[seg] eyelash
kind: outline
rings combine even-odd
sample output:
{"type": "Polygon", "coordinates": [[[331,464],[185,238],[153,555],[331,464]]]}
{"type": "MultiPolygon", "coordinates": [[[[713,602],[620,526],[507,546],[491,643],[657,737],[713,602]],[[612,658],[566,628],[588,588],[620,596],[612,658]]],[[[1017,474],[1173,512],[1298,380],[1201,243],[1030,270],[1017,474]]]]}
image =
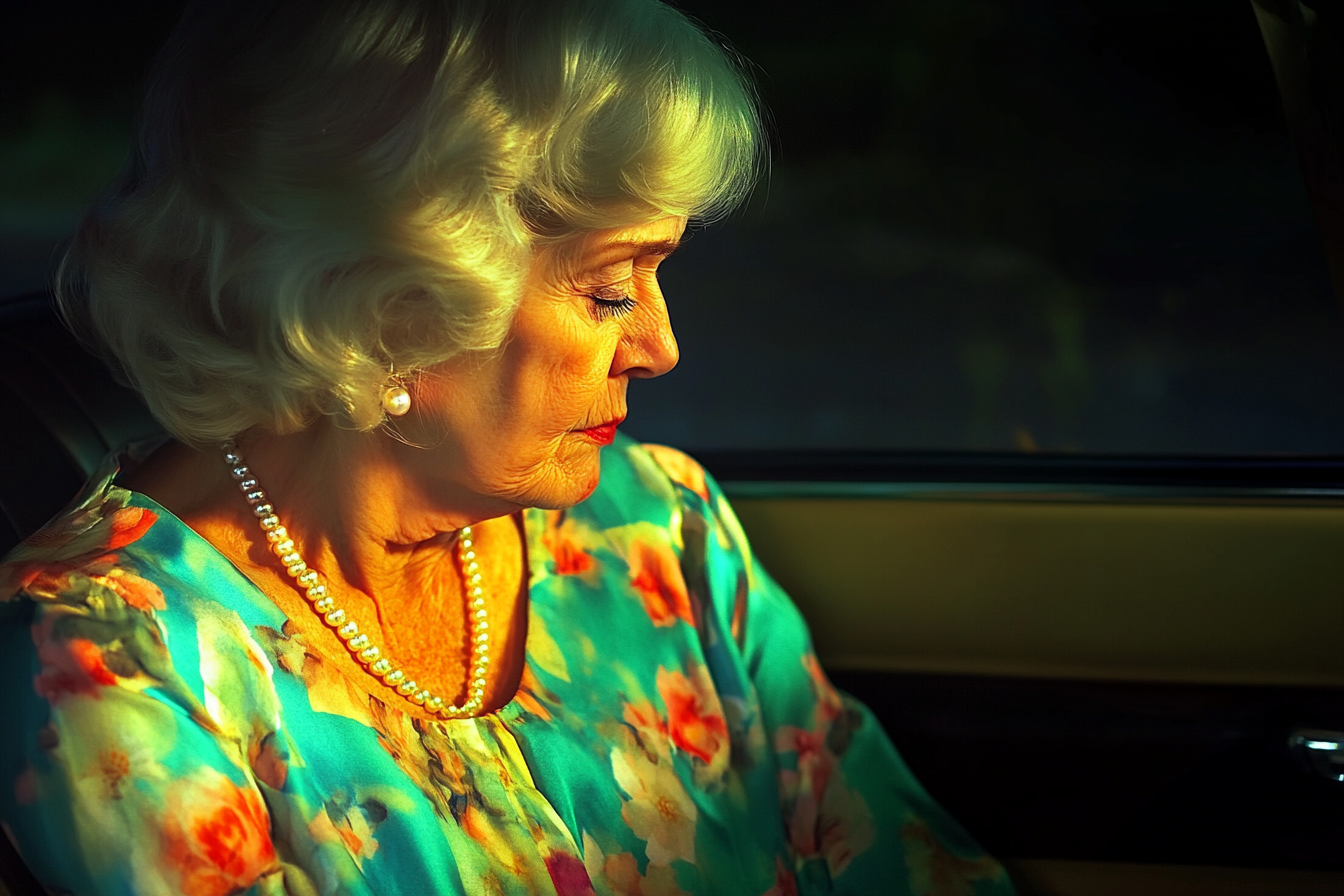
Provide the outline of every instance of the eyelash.
{"type": "Polygon", "coordinates": [[[637,304],[630,296],[621,296],[615,299],[607,298],[597,295],[589,295],[588,297],[592,303],[591,312],[594,318],[599,321],[604,321],[614,318],[623,316],[633,310],[637,304]]]}

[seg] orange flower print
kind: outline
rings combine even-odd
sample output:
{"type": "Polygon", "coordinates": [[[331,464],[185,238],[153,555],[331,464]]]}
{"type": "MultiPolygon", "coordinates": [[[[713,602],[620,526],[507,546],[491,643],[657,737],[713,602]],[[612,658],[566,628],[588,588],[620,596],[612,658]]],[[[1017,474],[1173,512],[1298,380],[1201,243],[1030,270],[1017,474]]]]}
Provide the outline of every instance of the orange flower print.
{"type": "Polygon", "coordinates": [[[557,575],[582,575],[594,570],[596,562],[592,556],[584,550],[576,536],[572,522],[564,517],[563,512],[547,512],[547,524],[542,537],[543,543],[553,558],[557,575]]]}
{"type": "Polygon", "coordinates": [[[641,446],[650,454],[672,481],[689,489],[706,501],[710,500],[705,471],[697,462],[679,450],[658,444],[645,444],[641,446]]]}
{"type": "Polygon", "coordinates": [[[163,596],[157,586],[117,566],[117,550],[140,539],[158,519],[156,514],[144,508],[122,506],[128,493],[115,490],[103,497],[103,502],[80,513],[65,517],[56,525],[39,531],[20,544],[9,556],[8,562],[0,565],[0,599],[7,599],[22,590],[36,597],[52,599],[71,589],[73,573],[79,573],[119,594],[127,603],[140,609],[164,609],[163,596]]]}
{"type": "Polygon", "coordinates": [[[660,666],[656,678],[658,692],[668,712],[668,731],[675,746],[709,766],[729,744],[726,722],[711,688],[698,686],[709,682],[693,682],[680,672],[668,670],[660,666]]]}
{"type": "Polygon", "coordinates": [[[217,771],[207,768],[196,776],[174,782],[165,796],[166,813],[162,829],[163,857],[166,866],[178,873],[182,896],[223,896],[247,889],[261,877],[278,866],[270,834],[268,814],[260,797],[254,790],[241,788],[217,771]]]}
{"type": "Polygon", "coordinates": [[[657,545],[641,540],[633,540],[628,559],[632,587],[642,597],[647,614],[656,626],[672,626],[678,618],[695,625],[686,585],[677,558],[668,544],[657,545]]]}
{"type": "Polygon", "coordinates": [[[666,754],[669,741],[667,723],[650,701],[644,700],[637,703],[626,703],[622,719],[634,729],[640,743],[647,752],[666,754]]]}
{"type": "Polygon", "coordinates": [[[114,551],[136,541],[144,535],[157,520],[157,515],[148,509],[133,507],[124,507],[114,512],[109,519],[109,530],[104,550],[114,551]]]}
{"type": "Polygon", "coordinates": [[[117,676],[106,666],[101,648],[90,640],[79,638],[60,640],[50,636],[55,616],[48,616],[32,628],[41,670],[34,680],[34,688],[38,694],[55,705],[69,696],[80,695],[101,699],[100,688],[116,684],[117,676]]]}

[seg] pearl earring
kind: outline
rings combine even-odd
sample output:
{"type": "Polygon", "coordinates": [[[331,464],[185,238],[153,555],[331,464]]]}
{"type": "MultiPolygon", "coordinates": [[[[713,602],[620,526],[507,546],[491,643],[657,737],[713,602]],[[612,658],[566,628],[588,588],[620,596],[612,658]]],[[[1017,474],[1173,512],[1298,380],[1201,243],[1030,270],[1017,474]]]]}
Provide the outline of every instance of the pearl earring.
{"type": "Polygon", "coordinates": [[[381,406],[386,413],[391,416],[403,416],[409,412],[411,405],[411,398],[407,389],[399,384],[395,384],[386,388],[381,397],[381,406]]]}

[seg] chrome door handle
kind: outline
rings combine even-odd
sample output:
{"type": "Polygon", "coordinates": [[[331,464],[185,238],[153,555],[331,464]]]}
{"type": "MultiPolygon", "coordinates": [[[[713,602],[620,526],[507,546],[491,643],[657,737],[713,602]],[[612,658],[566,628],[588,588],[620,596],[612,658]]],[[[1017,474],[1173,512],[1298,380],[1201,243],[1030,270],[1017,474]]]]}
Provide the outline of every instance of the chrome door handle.
{"type": "Polygon", "coordinates": [[[1307,729],[1295,729],[1289,737],[1288,747],[1301,767],[1332,782],[1344,783],[1344,732],[1320,729],[1307,729]]]}

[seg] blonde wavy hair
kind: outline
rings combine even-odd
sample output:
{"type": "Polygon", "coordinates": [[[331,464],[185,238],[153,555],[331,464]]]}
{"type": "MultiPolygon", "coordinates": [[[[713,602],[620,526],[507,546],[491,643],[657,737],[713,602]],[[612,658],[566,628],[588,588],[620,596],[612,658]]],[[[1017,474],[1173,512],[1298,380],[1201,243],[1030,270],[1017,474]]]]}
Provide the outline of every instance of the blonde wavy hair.
{"type": "Polygon", "coordinates": [[[506,334],[533,251],[584,231],[642,223],[673,214],[705,219],[723,215],[747,194],[763,160],[759,107],[739,59],[675,9],[651,0],[199,0],[191,4],[154,64],[128,168],[83,222],[57,273],[57,301],[67,323],[135,386],[166,430],[187,443],[204,445],[258,425],[278,433],[297,431],[325,413],[366,431],[383,421],[379,396],[391,370],[412,371],[464,352],[498,347],[506,334]]]}

